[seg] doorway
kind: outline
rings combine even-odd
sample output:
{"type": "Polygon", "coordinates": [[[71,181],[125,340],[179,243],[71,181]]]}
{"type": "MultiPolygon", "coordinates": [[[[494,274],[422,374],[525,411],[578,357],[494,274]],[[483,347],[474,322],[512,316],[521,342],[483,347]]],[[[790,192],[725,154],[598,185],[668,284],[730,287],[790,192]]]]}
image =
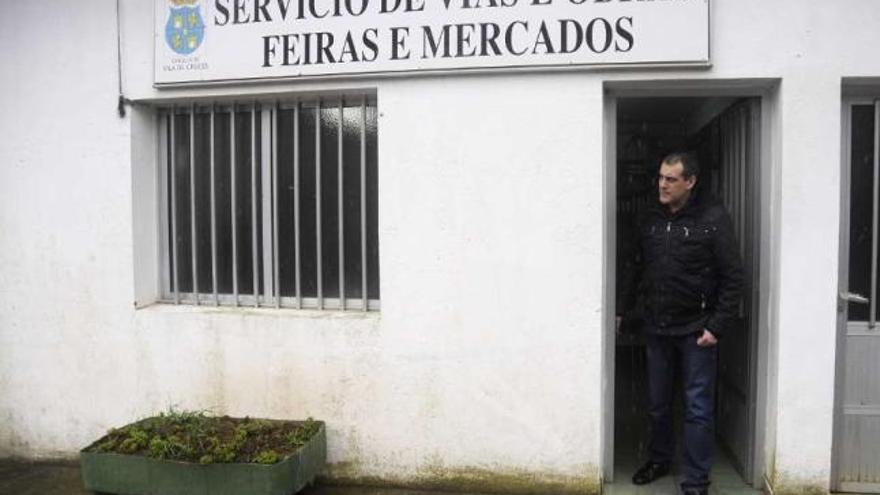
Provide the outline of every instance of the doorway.
{"type": "MultiPolygon", "coordinates": [[[[606,146],[613,150],[615,206],[614,234],[616,241],[615,286],[628,268],[624,253],[631,242],[631,230],[639,213],[656,200],[656,175],[660,160],[671,151],[686,150],[694,152],[702,165],[697,194],[711,195],[721,200],[731,217],[745,273],[745,284],[736,327],[720,342],[715,406],[716,442],[713,486],[741,489],[753,484],[759,490],[763,472],[759,435],[762,425],[757,413],[759,400],[759,329],[762,196],[760,186],[762,151],[762,99],[755,96],[634,96],[614,98],[611,110],[614,117],[613,131],[607,135],[606,146]]],[[[644,339],[639,335],[626,334],[618,336],[606,346],[606,359],[613,359],[613,408],[606,408],[606,435],[614,439],[606,443],[606,480],[615,480],[609,491],[624,493],[634,470],[647,459],[648,432],[644,339]],[[613,415],[613,427],[608,426],[608,414],[613,415]]],[[[652,484],[649,493],[675,488],[674,476],[663,481],[670,487],[652,484]]],[[[681,428],[681,392],[677,389],[677,431],[681,428]]]]}
{"type": "Polygon", "coordinates": [[[880,325],[878,321],[878,218],[880,214],[880,123],[880,99],[850,99],[843,103],[843,144],[841,248],[840,288],[837,353],[832,488],[840,492],[880,493],[880,325]]]}

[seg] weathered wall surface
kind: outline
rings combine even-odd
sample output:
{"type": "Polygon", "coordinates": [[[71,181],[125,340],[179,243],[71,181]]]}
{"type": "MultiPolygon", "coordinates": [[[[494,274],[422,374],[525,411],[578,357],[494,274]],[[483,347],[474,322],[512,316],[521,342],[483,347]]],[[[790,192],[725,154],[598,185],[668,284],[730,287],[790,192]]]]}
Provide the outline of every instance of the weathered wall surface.
{"type": "MultiPolygon", "coordinates": [[[[113,1],[82,7],[58,1],[53,5],[13,7],[31,23],[3,21],[5,68],[3,88],[3,167],[0,330],[0,446],[5,456],[70,456],[107,428],[173,405],[236,415],[321,418],[329,422],[330,476],[360,480],[380,479],[437,486],[471,486],[488,483],[517,491],[534,484],[535,474],[557,489],[583,491],[596,488],[599,452],[599,340],[602,240],[597,234],[601,212],[601,151],[582,136],[601,135],[601,112],[568,112],[571,105],[587,109],[601,104],[600,85],[546,77],[390,81],[377,85],[380,104],[380,222],[382,312],[369,314],[155,307],[135,310],[132,206],[131,123],[116,116],[116,63],[113,1]],[[35,21],[51,14],[64,23],[45,27],[35,21]]],[[[151,32],[148,1],[123,5],[126,86],[134,98],[150,86],[151,32]]]]}
{"type": "Polygon", "coordinates": [[[826,3],[740,1],[712,3],[712,69],[685,71],[631,71],[409,78],[158,91],[152,88],[152,1],[122,2],[123,82],[127,96],[141,100],[199,95],[374,88],[379,102],[380,238],[382,312],[368,315],[264,310],[219,310],[161,306],[134,310],[136,258],[132,238],[144,227],[133,223],[132,167],[141,157],[131,149],[140,127],[116,115],[115,1],[19,3],[7,5],[0,21],[0,165],[0,455],[39,457],[69,456],[107,428],[174,405],[237,415],[322,418],[329,423],[331,476],[451,486],[489,482],[519,490],[539,479],[561,490],[594,490],[601,458],[603,215],[603,81],[776,78],[778,131],[773,137],[772,211],[767,302],[772,341],[767,443],[768,473],[782,492],[788,487],[827,490],[830,476],[838,249],[841,77],[880,76],[880,62],[871,52],[879,41],[880,8],[868,0],[826,3]]]}

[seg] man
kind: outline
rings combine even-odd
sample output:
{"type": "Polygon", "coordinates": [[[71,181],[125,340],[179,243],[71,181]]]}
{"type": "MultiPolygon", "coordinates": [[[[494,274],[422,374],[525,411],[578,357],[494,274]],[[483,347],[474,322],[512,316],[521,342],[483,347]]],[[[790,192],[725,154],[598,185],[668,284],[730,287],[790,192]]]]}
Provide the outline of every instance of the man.
{"type": "Polygon", "coordinates": [[[737,317],[743,274],[730,217],[719,202],[697,193],[699,166],[694,156],[687,153],[672,153],[661,161],[658,179],[658,201],[640,216],[635,234],[631,268],[623,277],[619,310],[631,310],[638,298],[646,341],[651,437],[649,445],[650,458],[633,476],[633,483],[641,486],[669,473],[674,453],[672,406],[674,365],[676,356],[680,357],[685,403],[684,436],[681,489],[687,495],[707,494],[714,444],[714,393],[717,362],[717,341],[732,328],[737,317]]]}

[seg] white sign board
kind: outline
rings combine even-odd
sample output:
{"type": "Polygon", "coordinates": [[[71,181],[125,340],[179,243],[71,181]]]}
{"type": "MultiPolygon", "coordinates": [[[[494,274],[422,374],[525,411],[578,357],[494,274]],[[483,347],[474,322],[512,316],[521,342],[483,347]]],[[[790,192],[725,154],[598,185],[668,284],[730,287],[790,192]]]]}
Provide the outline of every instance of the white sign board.
{"type": "Polygon", "coordinates": [[[501,68],[634,65],[705,65],[709,63],[709,0],[156,0],[155,81],[157,85],[187,83],[320,76],[501,68]]]}

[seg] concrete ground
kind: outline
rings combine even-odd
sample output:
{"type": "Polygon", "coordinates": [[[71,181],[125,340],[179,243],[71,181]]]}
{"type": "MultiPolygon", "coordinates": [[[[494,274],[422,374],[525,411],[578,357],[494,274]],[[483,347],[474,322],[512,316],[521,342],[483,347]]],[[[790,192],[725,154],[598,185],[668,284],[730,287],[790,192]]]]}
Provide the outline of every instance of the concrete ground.
{"type": "MultiPolygon", "coordinates": [[[[678,486],[681,481],[675,470],[671,474],[657,480],[649,485],[635,486],[628,480],[640,464],[632,457],[621,459],[615,466],[616,477],[620,480],[612,484],[605,484],[603,493],[607,495],[676,495],[680,493],[678,486]]],[[[709,489],[709,495],[761,495],[762,492],[747,485],[727,458],[722,455],[717,458],[711,474],[712,483],[709,489]]]]}
{"type": "MultiPolygon", "coordinates": [[[[93,495],[82,487],[79,467],[74,463],[63,463],[0,461],[0,495],[93,495]]],[[[442,495],[442,492],[435,492],[365,487],[317,486],[305,490],[299,495],[442,495]]],[[[636,487],[625,480],[605,486],[604,492],[614,495],[673,495],[677,494],[675,476],[669,476],[648,486],[636,487]]],[[[738,474],[725,462],[713,474],[714,482],[710,492],[713,495],[753,495],[761,493],[744,485],[738,474]]],[[[628,474],[631,466],[618,466],[628,474]]]]}
{"type": "MultiPolygon", "coordinates": [[[[93,495],[82,487],[79,467],[74,463],[23,462],[0,460],[0,495],[93,495]]],[[[312,488],[303,490],[299,495],[438,495],[439,492],[433,492],[362,487],[316,486],[312,488]]]]}

